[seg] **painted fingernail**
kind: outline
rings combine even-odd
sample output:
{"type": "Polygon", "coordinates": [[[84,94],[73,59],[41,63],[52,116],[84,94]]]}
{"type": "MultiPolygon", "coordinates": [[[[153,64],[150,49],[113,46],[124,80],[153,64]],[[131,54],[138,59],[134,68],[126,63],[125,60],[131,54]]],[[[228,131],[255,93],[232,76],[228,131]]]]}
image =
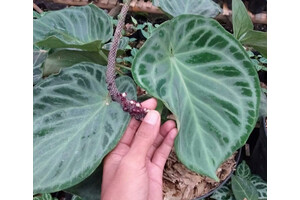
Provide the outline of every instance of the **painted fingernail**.
{"type": "Polygon", "coordinates": [[[148,123],[148,124],[155,125],[157,122],[159,118],[159,113],[156,111],[150,110],[152,111],[149,111],[144,119],[144,121],[148,123]]]}

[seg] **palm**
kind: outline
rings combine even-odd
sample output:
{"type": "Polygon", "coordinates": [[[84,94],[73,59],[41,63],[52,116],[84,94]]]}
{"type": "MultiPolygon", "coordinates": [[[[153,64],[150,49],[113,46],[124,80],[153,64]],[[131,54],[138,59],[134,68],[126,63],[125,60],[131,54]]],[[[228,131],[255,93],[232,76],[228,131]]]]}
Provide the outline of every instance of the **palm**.
{"type": "Polygon", "coordinates": [[[162,196],[162,175],[163,169],[162,169],[156,165],[150,162],[147,165],[148,173],[149,191],[156,191],[154,192],[149,193],[148,198],[150,200],[156,199],[160,199],[162,196]]]}

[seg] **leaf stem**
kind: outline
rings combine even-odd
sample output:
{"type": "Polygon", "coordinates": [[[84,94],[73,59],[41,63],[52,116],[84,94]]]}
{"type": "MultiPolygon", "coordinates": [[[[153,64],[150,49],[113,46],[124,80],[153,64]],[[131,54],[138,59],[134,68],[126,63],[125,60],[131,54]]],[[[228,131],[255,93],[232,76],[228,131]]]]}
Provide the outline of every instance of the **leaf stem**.
{"type": "Polygon", "coordinates": [[[125,66],[120,64],[116,64],[116,66],[130,71],[133,70],[129,67],[127,67],[125,66]]]}

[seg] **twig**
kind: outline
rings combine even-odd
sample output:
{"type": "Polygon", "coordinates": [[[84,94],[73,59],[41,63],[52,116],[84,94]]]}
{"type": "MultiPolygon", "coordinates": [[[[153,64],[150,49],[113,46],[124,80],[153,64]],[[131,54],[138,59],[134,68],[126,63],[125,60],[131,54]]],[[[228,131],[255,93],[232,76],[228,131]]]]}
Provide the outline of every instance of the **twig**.
{"type": "Polygon", "coordinates": [[[125,4],[123,6],[120,15],[119,21],[115,31],[114,36],[111,47],[108,57],[108,63],[107,67],[106,76],[107,89],[109,90],[109,94],[111,95],[112,100],[117,102],[120,103],[124,111],[129,112],[131,116],[135,117],[135,119],[140,120],[144,118],[148,110],[148,109],[142,107],[141,104],[133,100],[129,100],[126,98],[127,94],[125,93],[120,93],[117,88],[116,86],[115,79],[115,73],[116,59],[117,51],[120,39],[122,29],[123,29],[125,23],[125,19],[128,11],[130,2],[132,0],[127,0],[125,4]]]}
{"type": "Polygon", "coordinates": [[[41,14],[42,12],[43,14],[43,10],[38,7],[35,3],[33,3],[33,7],[37,12],[41,14]]]}

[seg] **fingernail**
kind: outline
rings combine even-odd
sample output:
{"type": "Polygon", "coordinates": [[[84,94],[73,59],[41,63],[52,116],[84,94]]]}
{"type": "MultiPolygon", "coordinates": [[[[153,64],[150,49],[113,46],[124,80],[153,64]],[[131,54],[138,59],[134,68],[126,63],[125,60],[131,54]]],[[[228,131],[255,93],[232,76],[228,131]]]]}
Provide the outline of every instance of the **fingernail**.
{"type": "Polygon", "coordinates": [[[158,112],[154,111],[149,111],[143,121],[147,122],[148,124],[155,125],[157,122],[159,118],[159,116],[158,112]]]}

